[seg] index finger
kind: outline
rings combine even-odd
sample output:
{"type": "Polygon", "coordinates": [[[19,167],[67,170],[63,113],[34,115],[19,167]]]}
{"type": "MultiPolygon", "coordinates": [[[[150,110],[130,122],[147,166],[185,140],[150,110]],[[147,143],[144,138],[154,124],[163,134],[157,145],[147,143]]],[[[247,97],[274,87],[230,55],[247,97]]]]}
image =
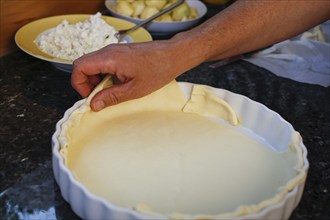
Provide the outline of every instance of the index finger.
{"type": "Polygon", "coordinates": [[[71,84],[74,89],[83,97],[87,97],[98,83],[101,81],[101,77],[99,75],[100,73],[104,73],[108,71],[106,71],[106,66],[104,63],[104,59],[96,52],[94,53],[88,54],[83,56],[79,58],[73,62],[73,68],[71,78],[71,84]]]}

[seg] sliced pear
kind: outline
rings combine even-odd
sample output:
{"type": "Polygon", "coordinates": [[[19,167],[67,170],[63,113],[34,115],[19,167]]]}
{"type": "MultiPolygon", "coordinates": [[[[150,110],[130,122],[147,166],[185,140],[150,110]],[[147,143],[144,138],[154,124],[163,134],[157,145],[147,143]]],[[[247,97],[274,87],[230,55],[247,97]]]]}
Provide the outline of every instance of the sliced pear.
{"type": "Polygon", "coordinates": [[[198,12],[196,8],[192,7],[190,7],[190,12],[189,19],[194,19],[198,17],[198,12]]]}
{"type": "Polygon", "coordinates": [[[155,7],[159,10],[160,10],[166,5],[167,1],[168,0],[146,0],[145,3],[148,7],[149,6],[155,7]]]}
{"type": "Polygon", "coordinates": [[[144,0],[135,0],[137,1],[133,1],[131,4],[134,10],[133,15],[133,17],[139,17],[142,13],[146,6],[145,5],[144,0]]]}
{"type": "Polygon", "coordinates": [[[190,9],[189,5],[185,2],[184,3],[180,5],[176,8],[174,9],[172,13],[172,17],[174,21],[180,21],[185,17],[189,17],[190,13],[190,9]]]}
{"type": "Polygon", "coordinates": [[[147,8],[146,6],[140,16],[141,19],[146,19],[150,17],[159,12],[159,10],[155,7],[151,6],[147,6],[147,8]]]}
{"type": "Polygon", "coordinates": [[[173,20],[170,14],[165,14],[156,19],[156,21],[167,22],[169,22],[173,21],[173,20]]]}
{"type": "Polygon", "coordinates": [[[126,1],[117,1],[115,8],[116,9],[114,10],[120,14],[127,16],[132,16],[134,12],[134,10],[130,3],[126,1]]]}

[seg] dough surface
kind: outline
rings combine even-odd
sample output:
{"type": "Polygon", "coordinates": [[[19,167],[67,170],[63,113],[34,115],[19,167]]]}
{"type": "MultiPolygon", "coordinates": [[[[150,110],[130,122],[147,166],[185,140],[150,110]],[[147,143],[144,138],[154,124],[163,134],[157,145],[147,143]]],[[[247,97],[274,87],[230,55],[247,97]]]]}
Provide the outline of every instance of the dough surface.
{"type": "MultiPolygon", "coordinates": [[[[111,107],[105,109],[97,113],[91,111],[86,103],[80,110],[72,113],[70,121],[64,125],[65,136],[62,151],[67,166],[78,180],[93,193],[108,200],[115,205],[132,208],[144,212],[145,207],[153,212],[168,215],[179,213],[191,215],[217,215],[223,213],[233,212],[240,206],[254,206],[276,195],[279,191],[297,172],[293,169],[289,169],[293,160],[288,160],[287,153],[277,153],[270,148],[265,141],[237,126],[231,126],[233,120],[237,125],[238,120],[230,108],[229,114],[223,112],[217,113],[217,108],[224,111],[228,111],[228,106],[223,107],[223,100],[217,103],[213,101],[209,106],[207,112],[193,112],[203,108],[207,100],[193,99],[187,100],[183,97],[177,84],[173,82],[167,86],[148,96],[111,107]],[[223,115],[227,117],[214,119],[223,115]],[[189,110],[184,108],[188,106],[189,110]]],[[[206,89],[206,97],[214,97],[206,89]]]]}
{"type": "Polygon", "coordinates": [[[240,204],[256,204],[276,194],[279,185],[283,185],[291,176],[285,170],[288,165],[282,157],[251,137],[227,126],[222,126],[193,113],[173,112],[143,112],[116,118],[102,122],[92,120],[81,125],[96,131],[92,136],[80,129],[75,134],[76,138],[72,141],[72,146],[81,146],[69,149],[68,160],[68,167],[72,170],[79,181],[94,193],[106,198],[115,204],[126,207],[133,207],[141,203],[147,204],[153,211],[170,215],[173,211],[182,213],[199,214],[215,214],[232,211],[240,204]]]}

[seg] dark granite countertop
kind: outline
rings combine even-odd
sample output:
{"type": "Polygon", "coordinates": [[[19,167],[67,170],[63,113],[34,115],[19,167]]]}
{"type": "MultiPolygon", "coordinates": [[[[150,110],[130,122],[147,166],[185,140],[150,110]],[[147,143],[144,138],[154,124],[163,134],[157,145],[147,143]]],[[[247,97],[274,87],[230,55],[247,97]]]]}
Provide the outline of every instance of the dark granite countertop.
{"type": "MultiPolygon", "coordinates": [[[[18,51],[0,58],[0,143],[1,149],[0,192],[0,219],[80,219],[72,211],[69,204],[65,202],[60,193],[59,188],[53,177],[51,147],[51,137],[55,129],[55,125],[62,117],[65,111],[81,98],[70,86],[70,74],[56,69],[49,63],[30,56],[20,51],[18,51]]],[[[279,77],[264,69],[243,61],[238,62],[216,69],[209,68],[209,63],[203,64],[180,76],[177,80],[207,85],[232,91],[246,96],[265,105],[269,108],[277,112],[286,120],[291,123],[296,130],[300,132],[307,148],[310,167],[302,200],[291,216],[290,220],[307,220],[330,219],[330,96],[330,87],[325,88],[320,86],[301,83],[279,77]]],[[[209,7],[208,18],[223,8],[209,7]]]]}

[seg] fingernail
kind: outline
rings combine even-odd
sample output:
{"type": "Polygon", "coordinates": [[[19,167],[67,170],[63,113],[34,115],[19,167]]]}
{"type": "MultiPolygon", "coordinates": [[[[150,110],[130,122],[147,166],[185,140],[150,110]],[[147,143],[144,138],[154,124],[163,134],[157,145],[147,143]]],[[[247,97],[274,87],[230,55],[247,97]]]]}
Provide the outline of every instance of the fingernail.
{"type": "Polygon", "coordinates": [[[97,100],[94,105],[94,108],[97,112],[98,111],[102,110],[105,106],[105,102],[102,100],[97,100]]]}

